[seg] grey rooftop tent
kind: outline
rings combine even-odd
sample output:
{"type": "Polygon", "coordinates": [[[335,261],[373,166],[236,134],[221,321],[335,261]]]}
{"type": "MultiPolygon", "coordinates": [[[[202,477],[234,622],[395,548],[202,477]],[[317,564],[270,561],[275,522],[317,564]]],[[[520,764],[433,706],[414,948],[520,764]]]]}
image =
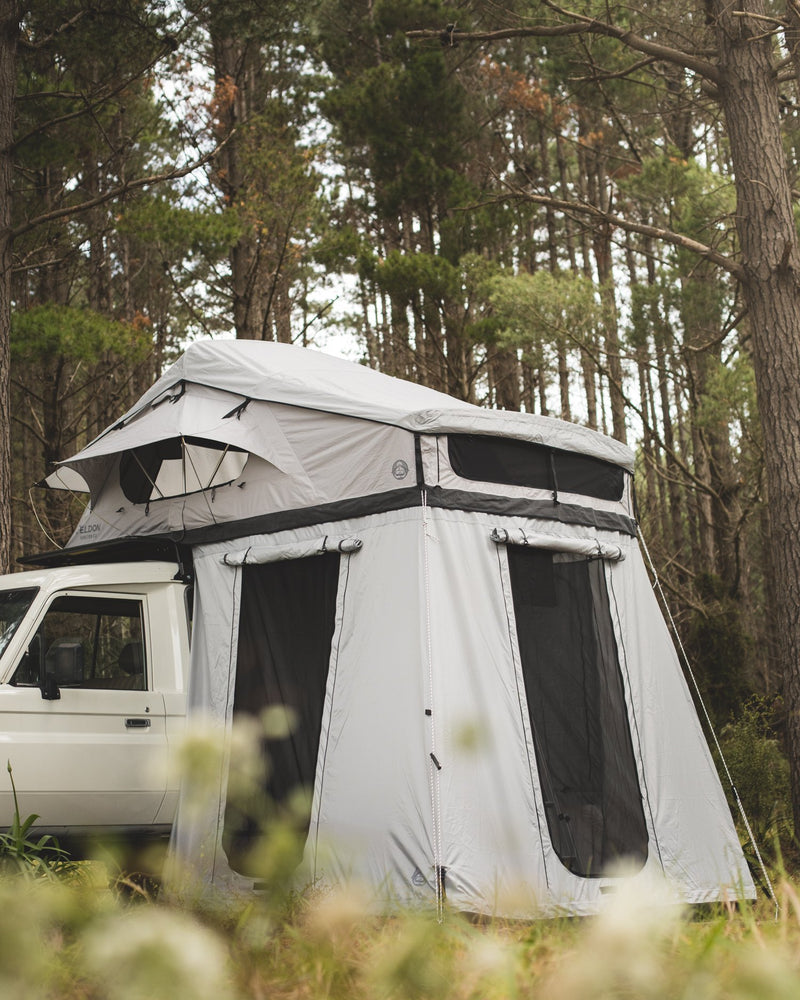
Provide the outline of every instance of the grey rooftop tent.
{"type": "MultiPolygon", "coordinates": [[[[580,426],[528,414],[489,411],[311,350],[266,342],[195,342],[129,412],[50,477],[89,489],[92,500],[69,545],[151,536],[173,539],[192,549],[196,579],[189,713],[208,716],[224,731],[271,705],[289,705],[297,722],[290,737],[266,743],[271,766],[266,792],[279,804],[300,784],[313,793],[299,880],[331,885],[357,880],[390,905],[448,902],[461,909],[511,916],[593,913],[621,878],[642,879],[660,871],[687,903],[754,896],[754,888],[701,728],[639,552],[632,500],[633,455],[626,446],[580,426]]],[[[225,890],[251,889],[259,880],[247,857],[252,832],[227,803],[227,771],[203,811],[179,809],[172,846],[203,880],[225,890]]]]}

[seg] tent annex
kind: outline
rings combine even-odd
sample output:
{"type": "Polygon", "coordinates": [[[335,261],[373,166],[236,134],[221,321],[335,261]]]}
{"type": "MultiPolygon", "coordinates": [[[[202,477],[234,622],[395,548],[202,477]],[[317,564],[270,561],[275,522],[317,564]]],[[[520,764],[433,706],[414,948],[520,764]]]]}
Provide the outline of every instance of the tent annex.
{"type": "MultiPolygon", "coordinates": [[[[265,792],[278,807],[301,785],[312,793],[298,882],[365,882],[384,905],[449,903],[461,909],[512,916],[595,913],[620,878],[641,879],[660,872],[687,903],[754,895],[754,887],[686,685],[639,552],[631,497],[632,454],[626,446],[580,426],[526,414],[488,411],[314,351],[260,341],[194,343],[130,412],[52,476],[87,485],[92,500],[69,545],[152,535],[192,547],[196,581],[189,710],[229,733],[245,718],[282,705],[291,710],[291,733],[264,741],[270,767],[265,792]]],[[[251,890],[260,880],[252,859],[253,825],[227,798],[228,765],[216,793],[199,808],[186,788],[173,836],[174,852],[204,881],[225,890],[251,890]]]]}

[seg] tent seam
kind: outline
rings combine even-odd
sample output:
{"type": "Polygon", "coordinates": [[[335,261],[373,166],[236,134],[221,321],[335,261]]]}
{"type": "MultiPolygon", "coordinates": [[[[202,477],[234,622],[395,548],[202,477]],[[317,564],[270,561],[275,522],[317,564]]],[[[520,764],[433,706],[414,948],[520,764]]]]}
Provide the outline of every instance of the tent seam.
{"type": "Polygon", "coordinates": [[[346,553],[347,557],[341,597],[341,616],[338,626],[338,634],[334,653],[332,649],[331,665],[333,673],[331,685],[330,714],[324,749],[322,756],[319,781],[319,793],[317,805],[317,813],[314,824],[314,840],[313,881],[316,882],[317,876],[317,861],[321,810],[327,761],[327,756],[330,739],[330,727],[333,714],[336,686],[338,678],[338,664],[349,582],[351,553],[346,553]]]}
{"type": "Polygon", "coordinates": [[[613,598],[615,619],[619,636],[617,652],[621,651],[621,661],[620,665],[624,672],[625,692],[629,715],[636,733],[636,740],[638,751],[638,760],[641,766],[641,779],[644,786],[644,795],[655,845],[662,871],[665,871],[663,856],[653,813],[648,781],[644,765],[645,759],[643,752],[638,718],[632,695],[632,689],[627,652],[620,624],[619,604],[611,572],[607,576],[607,581],[613,598]]]}
{"type": "MultiPolygon", "coordinates": [[[[216,872],[224,822],[225,809],[227,805],[227,793],[223,794],[223,786],[226,782],[226,774],[230,766],[230,750],[228,745],[225,749],[219,777],[219,792],[216,827],[211,868],[213,882],[216,877],[216,872]]],[[[237,582],[239,575],[239,567],[234,567],[232,587],[232,610],[228,649],[229,655],[229,665],[225,706],[224,726],[227,735],[231,711],[232,683],[235,679],[235,670],[230,669],[234,662],[233,655],[234,638],[238,633],[238,626],[236,606],[236,598],[237,582]]]]}
{"type": "Polygon", "coordinates": [[[444,877],[442,869],[442,843],[440,786],[438,773],[441,768],[436,755],[437,750],[434,699],[431,611],[430,596],[430,578],[428,541],[429,535],[429,509],[427,501],[427,492],[424,488],[421,492],[421,504],[423,539],[423,562],[425,609],[426,644],[428,668],[430,714],[430,729],[431,749],[428,767],[433,827],[434,871],[434,879],[437,907],[437,919],[441,923],[444,916],[444,877]]]}
{"type": "MultiPolygon", "coordinates": [[[[496,546],[499,575],[510,645],[517,701],[525,746],[532,799],[536,817],[536,822],[543,863],[545,881],[548,892],[554,896],[549,874],[539,806],[537,799],[537,784],[534,778],[534,766],[531,756],[531,747],[528,742],[525,721],[525,712],[520,685],[521,657],[515,644],[516,620],[512,620],[506,584],[506,580],[500,546],[496,546]]],[[[531,729],[531,737],[533,740],[533,721],[528,718],[531,729]]],[[[538,762],[535,770],[538,776],[538,762]]],[[[540,783],[539,792],[543,791],[540,783]]]]}

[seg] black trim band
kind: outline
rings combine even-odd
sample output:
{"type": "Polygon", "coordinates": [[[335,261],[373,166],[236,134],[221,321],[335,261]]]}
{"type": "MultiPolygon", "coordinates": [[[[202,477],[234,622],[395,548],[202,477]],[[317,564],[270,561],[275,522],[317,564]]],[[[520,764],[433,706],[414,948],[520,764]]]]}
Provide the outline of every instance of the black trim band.
{"type": "Polygon", "coordinates": [[[195,545],[258,534],[267,534],[362,516],[399,510],[420,505],[420,490],[412,486],[364,497],[351,498],[313,506],[255,516],[250,518],[210,525],[180,533],[173,533],[169,537],[184,544],[195,545]]]}
{"type": "Polygon", "coordinates": [[[21,566],[50,568],[54,567],[123,562],[160,561],[173,562],[178,566],[191,560],[191,553],[189,549],[180,545],[165,535],[124,536],[90,544],[78,544],[61,549],[21,557],[17,561],[21,566]]]}
{"type": "MultiPolygon", "coordinates": [[[[421,504],[420,491],[412,486],[383,493],[337,501],[326,504],[256,516],[248,519],[216,524],[168,536],[174,541],[190,545],[220,541],[257,534],[266,534],[323,523],[417,507],[421,504]]],[[[435,487],[427,487],[427,502],[430,507],[512,516],[531,517],[616,531],[636,536],[636,523],[626,515],[565,504],[554,506],[550,500],[501,497],[435,487]]]]}
{"type": "Polygon", "coordinates": [[[469,491],[451,490],[429,486],[427,493],[428,506],[495,514],[501,516],[511,516],[530,517],[621,532],[635,537],[637,533],[635,521],[627,515],[593,509],[571,504],[559,503],[556,507],[550,499],[539,499],[517,498],[473,493],[469,491]]]}
{"type": "MultiPolygon", "coordinates": [[[[421,505],[421,492],[415,486],[378,494],[341,500],[329,503],[216,524],[183,532],[165,533],[146,536],[130,536],[90,546],[79,546],[25,558],[25,564],[49,566],[101,561],[97,556],[105,550],[113,561],[128,558],[127,550],[131,543],[148,548],[158,541],[168,541],[182,547],[227,540],[258,534],[266,534],[335,521],[417,507],[421,505]]],[[[615,531],[632,536],[636,536],[636,522],[627,515],[563,503],[554,506],[551,500],[515,498],[433,487],[427,487],[427,505],[438,508],[493,514],[499,516],[528,517],[615,531]]]]}

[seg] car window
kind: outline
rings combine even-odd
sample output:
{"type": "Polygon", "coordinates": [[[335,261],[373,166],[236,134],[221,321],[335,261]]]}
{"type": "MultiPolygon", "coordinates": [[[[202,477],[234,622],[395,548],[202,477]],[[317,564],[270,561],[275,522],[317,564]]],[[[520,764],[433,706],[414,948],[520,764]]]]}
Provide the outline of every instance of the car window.
{"type": "Polygon", "coordinates": [[[38,587],[0,591],[0,655],[4,651],[29,608],[38,591],[38,587]]]}
{"type": "Polygon", "coordinates": [[[146,686],[146,667],[143,628],[142,602],[137,599],[69,594],[57,597],[50,605],[11,682],[17,685],[38,685],[42,676],[52,675],[60,688],[76,688],[130,690],[144,690],[146,686]]]}

